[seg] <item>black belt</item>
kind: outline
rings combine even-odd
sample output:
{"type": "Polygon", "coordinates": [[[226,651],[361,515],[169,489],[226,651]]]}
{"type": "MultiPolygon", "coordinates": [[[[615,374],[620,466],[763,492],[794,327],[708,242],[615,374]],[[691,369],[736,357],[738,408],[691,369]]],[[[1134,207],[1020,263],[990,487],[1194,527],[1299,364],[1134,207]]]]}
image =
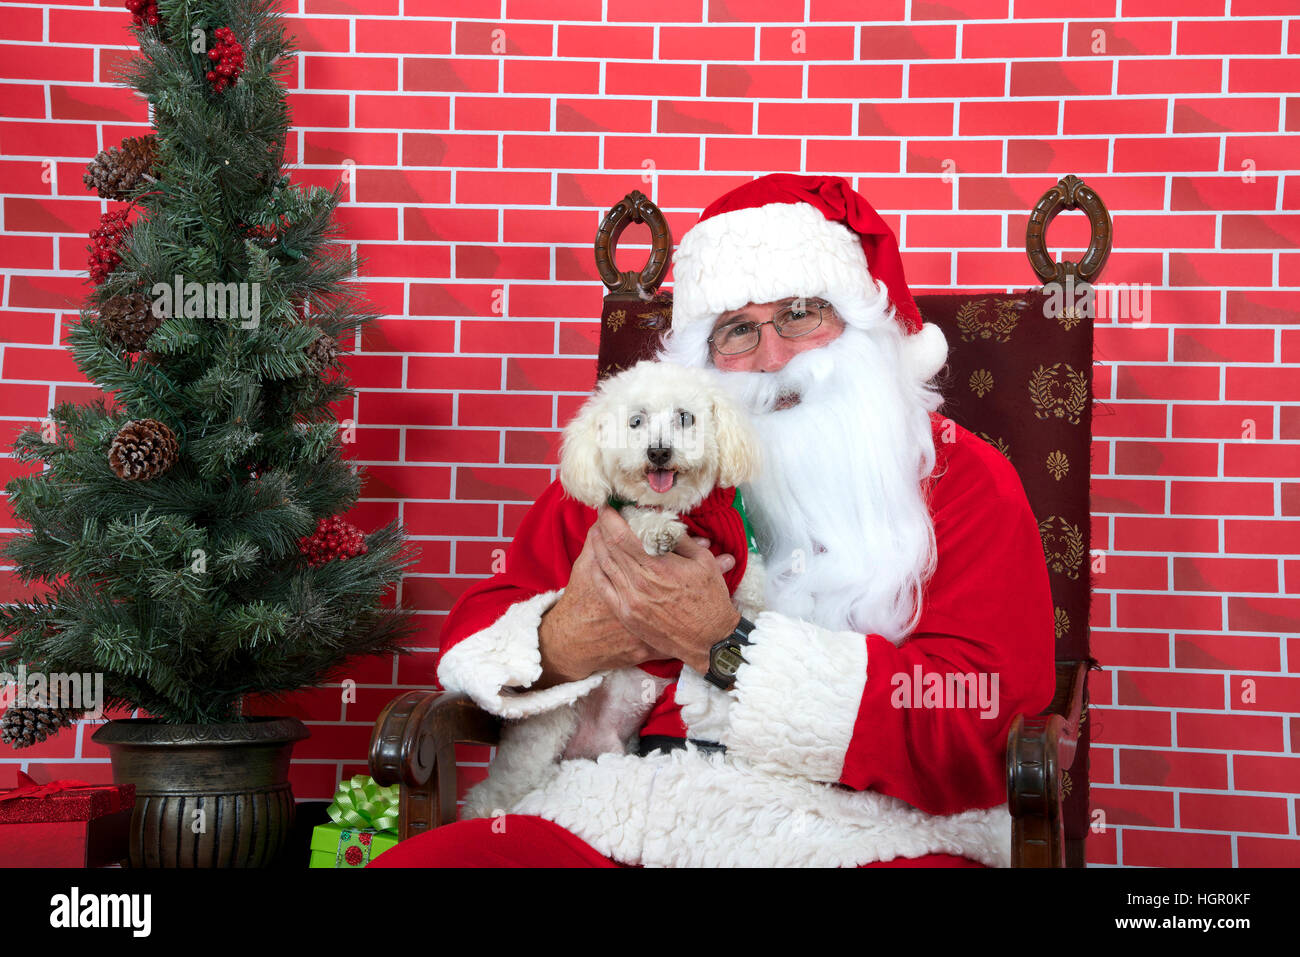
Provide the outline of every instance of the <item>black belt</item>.
{"type": "MultiPolygon", "coordinates": [[[[666,751],[686,748],[686,739],[663,735],[646,735],[639,737],[638,756],[645,757],[657,750],[662,750],[666,751]]],[[[726,746],[720,743],[691,738],[690,743],[700,750],[708,752],[726,752],[726,746]]]]}

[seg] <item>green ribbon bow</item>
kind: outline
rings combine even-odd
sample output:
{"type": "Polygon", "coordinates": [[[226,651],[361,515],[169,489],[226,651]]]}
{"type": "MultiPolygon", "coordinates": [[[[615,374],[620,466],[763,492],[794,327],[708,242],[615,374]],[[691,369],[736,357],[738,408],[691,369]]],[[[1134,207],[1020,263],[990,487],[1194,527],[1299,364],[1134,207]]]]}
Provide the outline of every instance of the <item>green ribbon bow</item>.
{"type": "Polygon", "coordinates": [[[338,825],[380,831],[397,830],[399,820],[399,786],[379,787],[369,775],[357,774],[348,781],[341,782],[327,811],[330,818],[338,825]]]}

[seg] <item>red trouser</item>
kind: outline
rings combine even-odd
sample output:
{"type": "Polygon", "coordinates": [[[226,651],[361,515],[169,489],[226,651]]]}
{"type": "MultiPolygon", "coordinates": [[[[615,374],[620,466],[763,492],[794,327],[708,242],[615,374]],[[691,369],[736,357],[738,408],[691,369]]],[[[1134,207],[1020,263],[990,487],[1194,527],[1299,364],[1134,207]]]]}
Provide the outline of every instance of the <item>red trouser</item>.
{"type": "MultiPolygon", "coordinates": [[[[402,842],[371,861],[367,867],[627,867],[607,857],[566,829],[544,818],[528,815],[507,814],[499,818],[477,818],[458,822],[435,829],[402,842]]],[[[931,854],[915,858],[903,858],[863,865],[867,867],[983,867],[978,863],[955,855],[931,854]]]]}

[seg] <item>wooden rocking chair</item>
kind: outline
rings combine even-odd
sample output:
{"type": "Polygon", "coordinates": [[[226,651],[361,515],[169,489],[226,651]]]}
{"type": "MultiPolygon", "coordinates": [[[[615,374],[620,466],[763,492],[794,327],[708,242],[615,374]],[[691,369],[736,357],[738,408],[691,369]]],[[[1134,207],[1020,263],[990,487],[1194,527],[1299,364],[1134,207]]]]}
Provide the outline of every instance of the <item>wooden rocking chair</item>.
{"type": "MultiPolygon", "coordinates": [[[[1007,797],[1013,821],[1011,865],[1021,867],[1083,867],[1088,823],[1087,671],[1097,663],[1089,655],[1090,553],[1089,486],[1092,400],[1093,310],[1077,305],[1100,275],[1111,246],[1111,218],[1098,194],[1075,176],[1066,176],[1044,194],[1028,218],[1026,249],[1032,269],[1044,286],[1013,294],[939,294],[914,297],[924,318],[942,327],[950,347],[942,412],[1007,454],[1020,475],[1043,538],[1056,616],[1057,690],[1050,707],[1041,714],[1015,716],[1007,741],[1007,797]],[[1062,208],[1085,211],[1092,229],[1090,246],[1079,263],[1054,262],[1045,245],[1046,227],[1062,208]]],[[[403,839],[456,820],[458,793],[456,743],[497,744],[499,719],[482,711],[465,695],[413,690],[397,696],[380,715],[373,732],[369,758],[372,775],[380,785],[401,784],[399,836],[403,839]]],[[[605,298],[597,367],[599,379],[652,355],[671,318],[671,295],[659,292],[674,245],[664,215],[646,196],[634,190],[608,212],[595,238],[597,268],[609,291],[605,298]],[[619,272],[614,261],[618,239],[629,222],[647,223],[652,235],[652,253],[642,270],[619,272]]]]}

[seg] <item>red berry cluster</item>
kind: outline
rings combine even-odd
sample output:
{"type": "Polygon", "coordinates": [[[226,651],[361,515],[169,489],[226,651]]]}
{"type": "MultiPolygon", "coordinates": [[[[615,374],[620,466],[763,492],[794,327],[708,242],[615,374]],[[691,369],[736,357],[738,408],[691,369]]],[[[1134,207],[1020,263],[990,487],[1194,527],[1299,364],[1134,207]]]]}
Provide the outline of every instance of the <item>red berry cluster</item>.
{"type": "Polygon", "coordinates": [[[236,40],[232,31],[224,26],[215,29],[214,34],[216,41],[208,53],[208,57],[213,63],[213,68],[206,73],[206,78],[215,92],[220,93],[229,85],[233,85],[237,80],[244,66],[244,54],[242,45],[236,40]]]}
{"type": "Polygon", "coordinates": [[[257,239],[272,240],[277,239],[279,234],[290,229],[291,223],[287,214],[282,214],[277,223],[269,226],[255,225],[245,227],[245,232],[249,237],[257,239]]]}
{"type": "Polygon", "coordinates": [[[159,25],[160,21],[156,0],[125,0],[125,6],[132,13],[134,25],[140,27],[146,24],[153,26],[159,25]]]}
{"type": "Polygon", "coordinates": [[[117,249],[131,228],[127,220],[128,210],[122,209],[107,212],[102,215],[99,226],[89,234],[92,242],[88,264],[91,278],[96,285],[101,284],[122,261],[117,249]]]}
{"type": "Polygon", "coordinates": [[[306,556],[311,567],[319,567],[334,559],[345,560],[350,557],[368,553],[368,547],[360,530],[337,516],[320,519],[315,534],[301,539],[299,551],[306,556]]]}

